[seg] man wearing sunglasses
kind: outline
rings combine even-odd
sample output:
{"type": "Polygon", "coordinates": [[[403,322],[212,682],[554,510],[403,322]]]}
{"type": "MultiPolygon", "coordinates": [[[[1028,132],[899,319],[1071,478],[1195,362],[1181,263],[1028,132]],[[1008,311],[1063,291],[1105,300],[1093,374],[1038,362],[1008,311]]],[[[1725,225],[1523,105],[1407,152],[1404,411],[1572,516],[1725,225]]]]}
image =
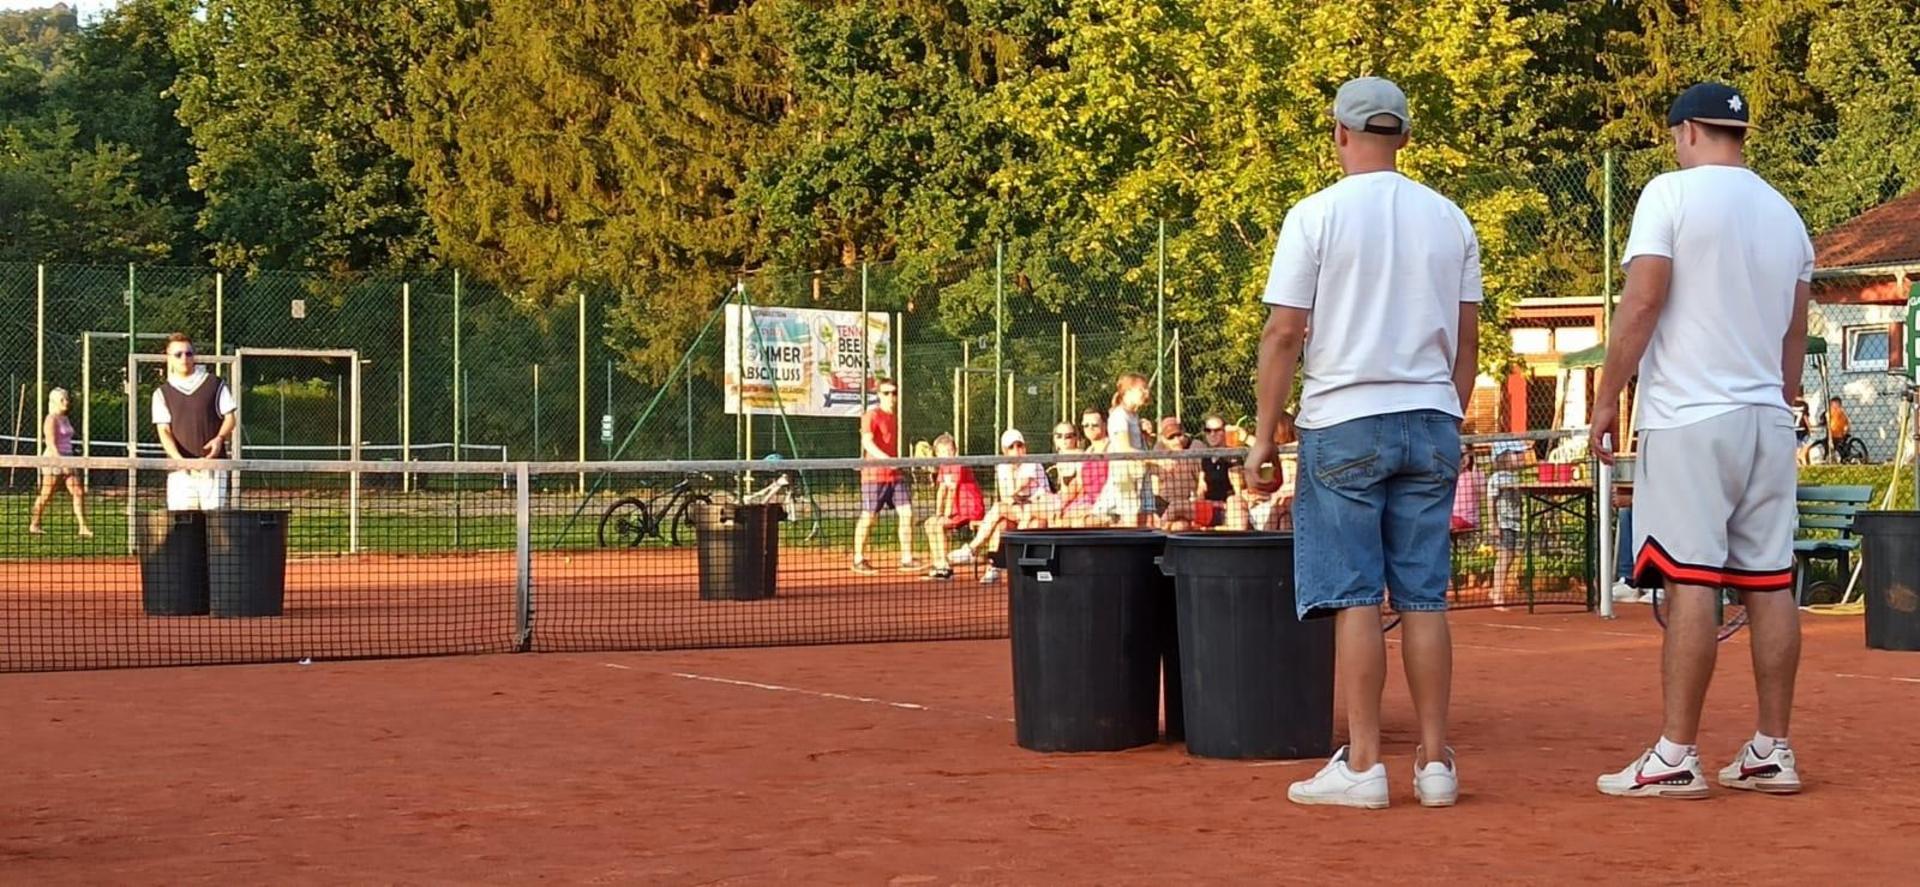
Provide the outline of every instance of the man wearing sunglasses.
{"type": "MultiPolygon", "coordinates": [[[[177,460],[222,458],[237,429],[237,406],[230,388],[221,380],[196,365],[194,345],[185,334],[175,333],[166,341],[167,379],[152,396],[151,413],[161,443],[169,458],[177,460]]],[[[217,510],[225,507],[226,471],[192,469],[169,472],[167,484],[167,506],[169,510],[217,510]]]]}
{"type": "MultiPolygon", "coordinates": [[[[918,570],[922,565],[913,559],[913,525],[909,477],[898,469],[886,467],[861,468],[861,511],[856,524],[852,571],[866,576],[879,573],[866,558],[867,542],[875,519],[882,509],[892,509],[896,512],[900,550],[899,570],[904,571],[918,570]]],[[[893,381],[884,381],[878,387],[879,405],[864,414],[861,421],[862,458],[879,460],[896,458],[899,451],[897,408],[898,388],[893,381]]]]}
{"type": "MultiPolygon", "coordinates": [[[[1240,490],[1242,461],[1236,456],[1205,457],[1201,462],[1203,497],[1207,505],[1196,510],[1199,525],[1209,527],[1219,527],[1226,523],[1229,502],[1240,490]]],[[[1229,446],[1226,420],[1218,414],[1209,414],[1203,420],[1201,446],[1207,449],[1223,449],[1229,446]]]]}

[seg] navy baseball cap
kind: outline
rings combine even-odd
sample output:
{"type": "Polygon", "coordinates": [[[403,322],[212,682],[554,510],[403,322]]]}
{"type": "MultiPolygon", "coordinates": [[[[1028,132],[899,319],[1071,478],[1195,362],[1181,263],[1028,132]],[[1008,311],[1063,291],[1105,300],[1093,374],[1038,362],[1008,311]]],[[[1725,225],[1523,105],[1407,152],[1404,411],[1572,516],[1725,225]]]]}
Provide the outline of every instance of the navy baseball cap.
{"type": "Polygon", "coordinates": [[[1751,128],[1750,106],[1742,94],[1735,88],[1724,84],[1706,82],[1694,85],[1683,92],[1673,102],[1667,117],[1668,126],[1673,127],[1687,121],[1737,128],[1751,128]]]}

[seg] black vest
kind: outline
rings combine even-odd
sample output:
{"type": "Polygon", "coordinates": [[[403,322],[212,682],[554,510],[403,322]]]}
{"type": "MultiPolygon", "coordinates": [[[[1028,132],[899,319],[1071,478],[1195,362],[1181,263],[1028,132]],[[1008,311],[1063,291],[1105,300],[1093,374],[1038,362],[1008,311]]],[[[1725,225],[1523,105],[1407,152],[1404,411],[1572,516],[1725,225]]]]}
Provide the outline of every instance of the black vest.
{"type": "Polygon", "coordinates": [[[169,381],[163,383],[159,389],[172,419],[170,426],[172,434],[183,455],[188,458],[201,458],[207,443],[217,435],[224,419],[218,412],[219,394],[224,386],[223,380],[210,374],[192,394],[182,392],[169,381]]]}

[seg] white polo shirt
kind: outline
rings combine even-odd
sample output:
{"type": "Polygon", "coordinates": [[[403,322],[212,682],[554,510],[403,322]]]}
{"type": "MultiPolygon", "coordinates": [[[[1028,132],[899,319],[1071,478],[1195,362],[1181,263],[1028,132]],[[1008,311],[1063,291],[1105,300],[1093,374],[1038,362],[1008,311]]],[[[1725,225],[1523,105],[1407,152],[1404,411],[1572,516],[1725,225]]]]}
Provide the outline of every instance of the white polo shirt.
{"type": "Polygon", "coordinates": [[[1477,237],[1467,217],[1451,200],[1395,171],[1351,175],[1294,205],[1283,222],[1263,299],[1267,304],[1311,311],[1310,330],[1303,357],[1303,393],[1297,425],[1312,430],[1363,417],[1418,410],[1437,410],[1460,418],[1462,410],[1453,374],[1458,348],[1460,305],[1483,299],[1477,237]]]}
{"type": "Polygon", "coordinates": [[[1673,259],[1669,295],[1639,369],[1638,428],[1657,429],[1689,425],[1750,404],[1788,410],[1782,374],[1782,352],[1793,309],[1797,281],[1811,281],[1815,254],[1802,219],[1789,202],[1758,175],[1743,167],[1703,166],[1656,176],[1642,192],[1623,257],[1623,266],[1644,255],[1673,259]]]}

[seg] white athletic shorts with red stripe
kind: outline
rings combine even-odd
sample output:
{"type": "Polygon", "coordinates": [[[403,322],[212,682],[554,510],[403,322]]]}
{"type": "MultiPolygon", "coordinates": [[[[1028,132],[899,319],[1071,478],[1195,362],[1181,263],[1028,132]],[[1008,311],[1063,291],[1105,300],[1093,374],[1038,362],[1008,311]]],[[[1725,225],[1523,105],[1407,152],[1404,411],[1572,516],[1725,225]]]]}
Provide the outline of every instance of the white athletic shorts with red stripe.
{"type": "Polygon", "coordinates": [[[1791,414],[1782,408],[1745,406],[1689,425],[1641,431],[1633,494],[1634,586],[1642,588],[1660,587],[1665,582],[1752,591],[1790,589],[1793,575],[1793,537],[1797,523],[1797,444],[1791,414]]]}

